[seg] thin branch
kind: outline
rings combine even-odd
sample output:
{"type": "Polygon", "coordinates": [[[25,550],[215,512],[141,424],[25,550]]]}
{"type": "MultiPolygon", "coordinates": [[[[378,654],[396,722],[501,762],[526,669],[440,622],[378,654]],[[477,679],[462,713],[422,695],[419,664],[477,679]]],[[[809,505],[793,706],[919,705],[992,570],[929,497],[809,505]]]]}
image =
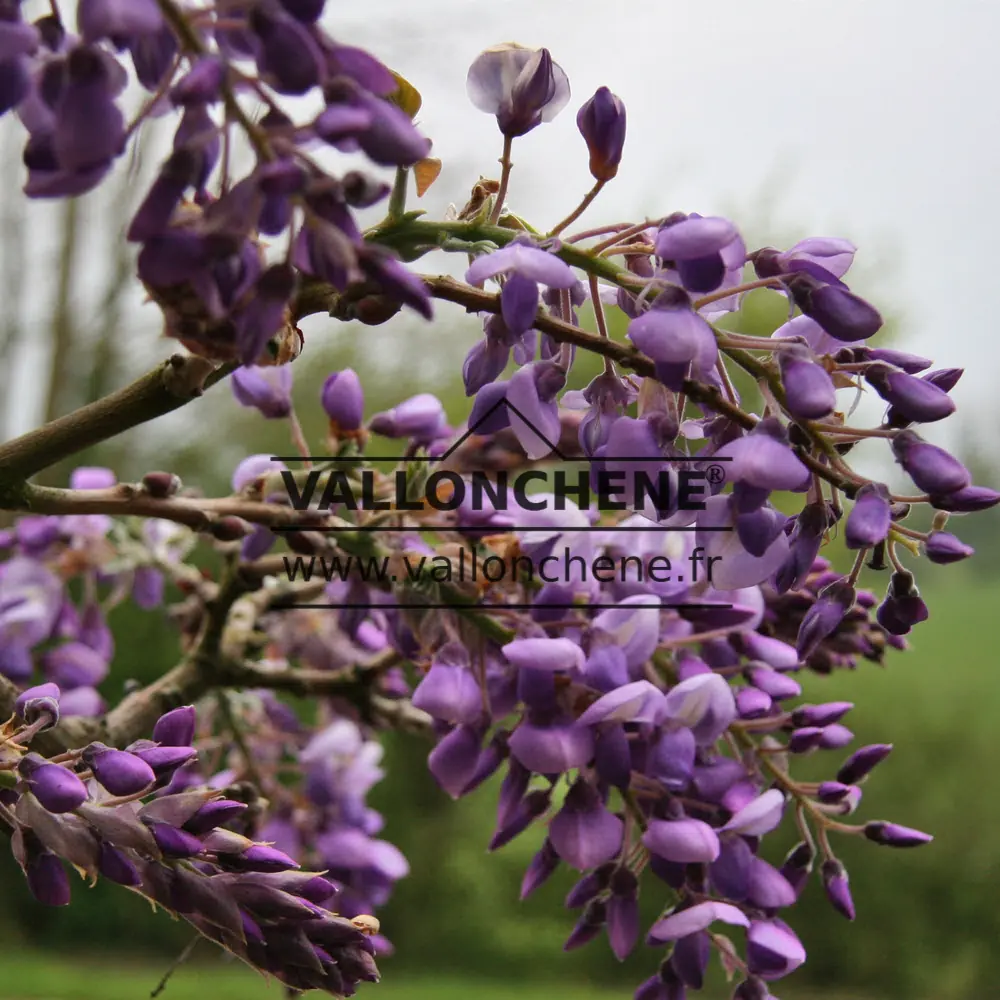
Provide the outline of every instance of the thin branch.
{"type": "Polygon", "coordinates": [[[190,402],[234,370],[232,365],[217,366],[204,358],[177,354],[122,389],[0,446],[0,503],[8,498],[9,493],[17,493],[22,482],[51,465],[89,447],[119,435],[129,429],[168,413],[190,402]]]}

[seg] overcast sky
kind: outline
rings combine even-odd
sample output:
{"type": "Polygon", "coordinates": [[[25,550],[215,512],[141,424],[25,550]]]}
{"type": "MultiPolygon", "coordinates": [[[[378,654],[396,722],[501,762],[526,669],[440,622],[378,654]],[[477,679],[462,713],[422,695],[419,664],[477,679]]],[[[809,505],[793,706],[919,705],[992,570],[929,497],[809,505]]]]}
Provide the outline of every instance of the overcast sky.
{"type": "MultiPolygon", "coordinates": [[[[753,238],[775,244],[808,235],[844,236],[860,246],[852,283],[899,323],[902,344],[945,365],[964,365],[969,370],[954,395],[965,411],[993,406],[998,315],[995,285],[1000,173],[1000,63],[994,50],[1000,34],[1000,4],[992,0],[762,0],[631,0],[626,4],[588,0],[368,0],[361,4],[330,3],[327,24],[338,40],[367,47],[413,81],[425,98],[419,121],[446,166],[422,206],[439,213],[451,201],[462,204],[479,173],[496,176],[500,141],[493,118],[472,108],[464,92],[467,67],[481,49],[505,40],[547,47],[569,75],[574,97],[555,122],[516,142],[510,204],[543,228],[565,215],[590,184],[584,145],[575,127],[575,110],[601,85],[608,85],[628,106],[629,130],[622,170],[581,222],[591,224],[678,210],[728,214],[753,238]]],[[[38,238],[57,218],[47,206],[38,206],[38,238]]],[[[29,407],[18,406],[18,422],[33,423],[29,407]]]]}

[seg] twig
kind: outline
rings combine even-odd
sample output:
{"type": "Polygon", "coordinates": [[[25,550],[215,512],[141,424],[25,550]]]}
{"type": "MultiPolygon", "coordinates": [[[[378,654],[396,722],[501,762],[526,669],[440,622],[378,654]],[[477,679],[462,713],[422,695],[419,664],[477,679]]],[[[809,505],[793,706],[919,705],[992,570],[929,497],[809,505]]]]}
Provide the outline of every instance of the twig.
{"type": "Polygon", "coordinates": [[[164,990],[173,974],[190,956],[199,942],[203,938],[199,933],[189,942],[174,961],[170,965],[159,982],[150,995],[151,1000],[155,1000],[164,990]]]}
{"type": "Polygon", "coordinates": [[[20,483],[53,464],[89,447],[119,435],[124,431],[170,412],[190,402],[234,370],[233,364],[219,367],[204,358],[176,354],[139,379],[114,393],[10,441],[0,445],[0,503],[17,495],[20,483]]]}

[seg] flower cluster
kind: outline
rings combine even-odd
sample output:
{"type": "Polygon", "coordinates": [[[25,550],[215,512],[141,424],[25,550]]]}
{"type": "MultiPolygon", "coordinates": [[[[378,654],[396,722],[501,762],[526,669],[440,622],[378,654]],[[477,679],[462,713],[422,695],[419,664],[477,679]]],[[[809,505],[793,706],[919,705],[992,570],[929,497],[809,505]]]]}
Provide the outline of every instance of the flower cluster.
{"type": "Polygon", "coordinates": [[[320,989],[337,996],[351,996],[360,981],[379,981],[370,934],[378,932],[378,921],[366,915],[347,920],[327,908],[338,889],[320,873],[305,871],[290,857],[272,845],[251,840],[230,828],[249,806],[209,787],[172,791],[172,776],[194,757],[195,710],[188,705],[160,716],[149,740],[139,740],[120,751],[97,742],[51,759],[20,750],[19,743],[55,725],[59,719],[60,690],[51,682],[25,690],[17,700],[14,719],[5,726],[2,770],[17,780],[1,792],[0,817],[10,828],[14,855],[35,898],[50,906],[68,905],[72,888],[64,862],[93,882],[99,877],[124,886],[186,920],[205,937],[296,990],[320,989]]]}
{"type": "Polygon", "coordinates": [[[275,0],[219,10],[190,11],[174,2],[94,0],[78,4],[75,35],[53,14],[25,23],[18,3],[6,4],[0,23],[3,38],[0,113],[14,110],[27,132],[25,194],[35,198],[73,197],[99,186],[126,151],[134,134],[150,116],[172,110],[178,117],[171,151],[132,220],[126,238],[140,246],[137,275],[164,313],[164,332],[196,353],[212,359],[281,365],[298,354],[302,340],[294,322],[294,297],[300,274],[317,278],[343,291],[351,285],[368,287],[398,307],[404,303],[429,317],[429,299],[421,284],[393,256],[364,242],[352,212],[378,203],[389,193],[386,184],[355,170],[335,178],[318,164],[316,150],[362,151],[374,165],[410,167],[426,157],[431,147],[396,100],[401,81],[369,53],[335,42],[319,23],[325,4],[275,0]],[[222,177],[222,193],[212,194],[210,182],[217,169],[227,170],[234,129],[246,131],[257,161],[244,178],[222,177]],[[119,104],[131,78],[152,95],[133,122],[127,122],[119,104]],[[308,121],[296,122],[280,101],[320,93],[323,109],[308,121]],[[268,261],[262,240],[287,235],[285,259],[268,261]],[[253,123],[242,103],[249,96],[265,105],[267,114],[253,123]]]}

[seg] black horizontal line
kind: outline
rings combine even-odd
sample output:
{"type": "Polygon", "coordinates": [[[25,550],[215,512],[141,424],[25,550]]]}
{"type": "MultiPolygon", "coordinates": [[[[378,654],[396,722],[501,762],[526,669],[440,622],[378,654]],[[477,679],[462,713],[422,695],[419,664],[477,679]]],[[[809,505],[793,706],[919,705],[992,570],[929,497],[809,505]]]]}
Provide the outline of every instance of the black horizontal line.
{"type": "MultiPolygon", "coordinates": [[[[365,610],[448,610],[456,611],[523,610],[547,609],[552,610],[608,610],[632,607],[643,607],[643,605],[623,605],[619,603],[605,604],[552,604],[548,603],[526,604],[473,604],[467,605],[422,603],[408,604],[370,604],[305,603],[287,604],[275,605],[271,610],[278,611],[298,609],[365,610]]],[[[647,606],[671,610],[706,610],[733,609],[733,604],[661,603],[647,606]]]]}
{"type": "MultiPolygon", "coordinates": [[[[291,456],[270,456],[270,461],[293,462],[351,462],[355,463],[380,461],[431,462],[442,461],[445,456],[434,457],[428,456],[374,456],[368,455],[346,456],[312,456],[295,455],[291,456]]],[[[685,457],[654,457],[644,456],[632,457],[614,456],[610,461],[619,462],[695,462],[724,463],[733,461],[732,457],[699,456],[685,457]]],[[[607,461],[607,459],[594,459],[583,455],[576,458],[562,459],[565,464],[607,461]]]]}
{"type": "Polygon", "coordinates": [[[594,526],[567,528],[536,526],[509,526],[469,525],[463,526],[449,525],[397,526],[316,526],[306,523],[298,525],[276,525],[271,527],[271,531],[280,532],[313,531],[321,533],[334,533],[355,531],[368,533],[389,532],[447,531],[460,532],[464,530],[507,532],[553,531],[563,534],[601,532],[620,532],[624,533],[656,531],[711,531],[730,532],[735,529],[731,526],[683,526],[671,527],[655,524],[651,527],[626,526],[620,527],[606,527],[594,526]]]}

